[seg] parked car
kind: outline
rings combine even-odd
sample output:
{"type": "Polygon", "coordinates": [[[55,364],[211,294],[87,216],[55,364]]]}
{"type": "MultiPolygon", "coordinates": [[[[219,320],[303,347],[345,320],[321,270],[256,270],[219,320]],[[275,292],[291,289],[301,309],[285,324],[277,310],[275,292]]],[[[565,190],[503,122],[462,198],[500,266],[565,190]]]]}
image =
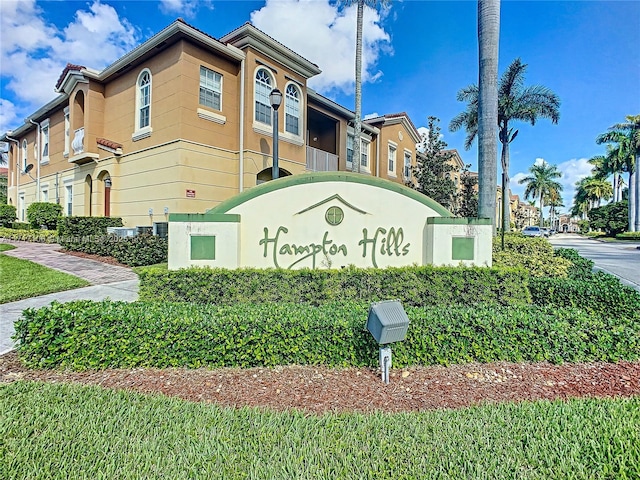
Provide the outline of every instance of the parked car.
{"type": "Polygon", "coordinates": [[[545,237],[549,237],[551,234],[550,229],[546,227],[542,227],[541,230],[543,236],[545,237]]]}
{"type": "Polygon", "coordinates": [[[522,234],[525,236],[536,237],[542,237],[543,233],[540,227],[536,226],[527,226],[522,230],[522,234]]]}

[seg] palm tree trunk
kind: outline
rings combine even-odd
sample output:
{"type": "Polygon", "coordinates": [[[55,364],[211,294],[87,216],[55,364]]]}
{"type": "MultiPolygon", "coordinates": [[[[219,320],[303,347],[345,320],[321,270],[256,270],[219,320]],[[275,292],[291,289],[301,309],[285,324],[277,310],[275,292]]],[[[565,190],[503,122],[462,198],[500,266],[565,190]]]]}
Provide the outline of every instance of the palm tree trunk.
{"type": "Polygon", "coordinates": [[[640,231],[640,154],[637,154],[635,161],[635,186],[636,184],[635,193],[635,232],[640,231]]]}
{"type": "Polygon", "coordinates": [[[629,174],[629,183],[628,187],[629,191],[628,208],[629,230],[631,232],[637,231],[636,219],[637,187],[637,171],[629,174]]]}
{"type": "Polygon", "coordinates": [[[544,202],[543,198],[543,194],[541,191],[540,196],[540,227],[543,227],[544,225],[543,212],[544,202]]]}
{"type": "Polygon", "coordinates": [[[504,232],[510,232],[510,208],[509,185],[509,143],[502,140],[502,145],[501,160],[503,173],[502,174],[502,210],[503,214],[502,221],[502,228],[504,232]]]}
{"type": "Polygon", "coordinates": [[[612,184],[613,194],[613,201],[615,204],[618,200],[617,199],[618,194],[617,189],[617,173],[614,172],[612,184]]]}
{"type": "Polygon", "coordinates": [[[497,150],[498,91],[497,93],[500,10],[500,0],[478,0],[478,32],[479,54],[479,94],[478,117],[478,161],[479,175],[478,218],[491,218],[495,235],[496,223],[497,150]]]}
{"type": "Polygon", "coordinates": [[[357,18],[356,41],[355,76],[355,111],[354,128],[353,161],[358,163],[356,170],[359,174],[361,170],[361,159],[360,136],[361,128],[362,108],[361,104],[362,100],[362,96],[361,92],[362,86],[362,46],[363,24],[363,20],[364,0],[358,0],[357,5],[357,18]]]}

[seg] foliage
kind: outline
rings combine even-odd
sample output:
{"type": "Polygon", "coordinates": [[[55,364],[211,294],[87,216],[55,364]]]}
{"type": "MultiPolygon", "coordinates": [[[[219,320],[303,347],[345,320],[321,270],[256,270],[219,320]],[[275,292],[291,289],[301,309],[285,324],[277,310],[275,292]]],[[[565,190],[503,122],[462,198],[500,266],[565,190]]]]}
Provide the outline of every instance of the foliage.
{"type": "Polygon", "coordinates": [[[578,280],[583,279],[589,279],[592,275],[594,266],[594,262],[579,255],[577,250],[570,248],[557,248],[554,253],[555,256],[568,260],[572,263],[567,272],[569,278],[578,280]]]}
{"type": "Polygon", "coordinates": [[[16,207],[12,205],[0,204],[0,227],[10,227],[16,219],[16,207]]]}
{"type": "Polygon", "coordinates": [[[6,204],[7,202],[8,179],[8,178],[6,174],[2,175],[0,175],[0,205],[6,204]]]}
{"type": "Polygon", "coordinates": [[[556,165],[550,165],[544,161],[540,164],[536,163],[529,168],[531,174],[519,180],[519,184],[526,184],[524,195],[525,199],[533,198],[537,198],[540,204],[540,226],[544,225],[543,211],[545,198],[547,198],[555,193],[559,194],[563,188],[561,184],[555,180],[562,176],[556,165]]]}
{"type": "Polygon", "coordinates": [[[405,305],[449,305],[453,304],[472,305],[481,303],[498,304],[525,304],[531,302],[526,288],[527,273],[513,269],[417,266],[411,267],[376,269],[364,269],[352,267],[336,270],[315,270],[241,269],[235,270],[200,268],[189,268],[172,271],[156,268],[140,269],[140,300],[177,302],[208,303],[222,305],[234,305],[240,303],[267,303],[280,302],[319,305],[335,301],[377,301],[398,298],[405,305]]]}
{"type": "Polygon", "coordinates": [[[111,249],[105,250],[107,227],[120,227],[123,225],[121,217],[90,217],[72,216],[61,218],[58,227],[59,242],[64,249],[68,250],[100,255],[107,254],[111,249]]]}
{"type": "Polygon", "coordinates": [[[30,230],[18,229],[13,229],[0,227],[0,238],[3,238],[11,240],[32,242],[39,243],[57,243],[58,237],[56,230],[38,230],[34,229],[30,230]]]}
{"type": "Polygon", "coordinates": [[[43,226],[47,229],[52,230],[56,229],[58,219],[62,213],[62,206],[56,203],[42,202],[35,202],[27,207],[27,218],[30,224],[34,228],[40,228],[43,226]]]}
{"type": "Polygon", "coordinates": [[[589,220],[580,220],[577,222],[579,229],[580,233],[585,233],[589,232],[590,228],[590,224],[589,220]]]}
{"type": "Polygon", "coordinates": [[[4,478],[43,480],[78,480],[83,478],[233,480],[252,478],[337,480],[490,478],[501,479],[593,480],[603,478],[631,479],[640,477],[640,398],[596,399],[592,398],[480,405],[472,408],[393,414],[327,413],[319,416],[292,410],[281,412],[252,408],[225,408],[206,403],[78,384],[16,381],[0,387],[0,409],[3,413],[0,432],[3,443],[4,478]]]}
{"type": "Polygon", "coordinates": [[[566,277],[571,264],[569,260],[554,256],[553,248],[546,238],[540,238],[524,237],[520,234],[505,234],[505,250],[502,252],[501,243],[501,238],[494,237],[493,242],[493,267],[520,267],[530,275],[536,277],[544,276],[555,277],[566,277]]]}
{"type": "Polygon", "coordinates": [[[591,228],[604,230],[608,236],[614,236],[627,230],[629,225],[628,220],[628,200],[613,203],[591,210],[589,214],[591,228]]]}
{"type": "Polygon", "coordinates": [[[449,173],[457,171],[457,167],[448,162],[454,157],[453,151],[446,151],[447,143],[441,137],[438,117],[429,116],[428,121],[428,134],[423,135],[420,149],[417,155],[417,164],[413,169],[413,176],[415,180],[414,188],[418,191],[431,198],[446,208],[451,210],[455,203],[456,186],[449,173]]]}
{"type": "Polygon", "coordinates": [[[29,230],[31,229],[31,225],[29,223],[25,222],[13,222],[10,227],[10,228],[18,230],[29,230]]]}
{"type": "Polygon", "coordinates": [[[472,218],[477,217],[478,213],[478,192],[477,194],[478,177],[474,175],[469,174],[469,170],[470,165],[466,165],[460,177],[462,186],[458,201],[459,207],[454,213],[459,216],[463,217],[472,218]]]}
{"type": "Polygon", "coordinates": [[[86,281],[77,277],[42,266],[33,262],[0,254],[0,288],[0,303],[12,302],[22,299],[76,288],[88,285],[86,281]]]}
{"type": "MultiPolygon", "coordinates": [[[[329,303],[318,307],[287,303],[238,304],[229,306],[199,305],[183,303],[115,302],[78,301],[64,304],[54,303],[49,307],[25,310],[15,326],[19,357],[28,367],[87,369],[150,367],[274,367],[279,365],[376,366],[378,362],[377,346],[365,327],[368,303],[329,303]]],[[[411,323],[405,340],[394,345],[394,366],[503,361],[541,361],[564,362],[635,360],[640,357],[640,330],[628,316],[589,314],[575,308],[476,305],[471,307],[455,306],[405,307],[411,323]]]]}
{"type": "Polygon", "coordinates": [[[112,238],[110,255],[117,259],[120,262],[129,266],[142,266],[151,265],[166,261],[168,257],[168,242],[166,239],[156,236],[145,234],[129,238],[112,238]]]}
{"type": "Polygon", "coordinates": [[[616,235],[616,238],[622,240],[640,240],[640,232],[625,232],[616,235]]]}
{"type": "Polygon", "coordinates": [[[608,318],[623,318],[636,319],[635,328],[636,334],[640,334],[640,293],[634,289],[621,284],[617,278],[601,271],[597,271],[585,279],[569,279],[533,278],[528,282],[534,304],[542,306],[548,306],[560,309],[576,307],[596,316],[600,316],[604,320],[608,318]]]}

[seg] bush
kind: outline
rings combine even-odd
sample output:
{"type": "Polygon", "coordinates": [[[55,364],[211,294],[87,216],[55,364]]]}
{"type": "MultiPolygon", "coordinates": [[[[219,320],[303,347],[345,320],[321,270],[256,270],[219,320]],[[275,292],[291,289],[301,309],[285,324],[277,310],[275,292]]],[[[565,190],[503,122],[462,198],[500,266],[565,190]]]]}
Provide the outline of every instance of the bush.
{"type": "Polygon", "coordinates": [[[58,241],[57,230],[18,230],[0,227],[0,238],[18,241],[23,241],[39,243],[55,243],[58,241]]]}
{"type": "Polygon", "coordinates": [[[16,207],[12,205],[0,204],[0,227],[10,227],[16,219],[16,207]]]}
{"type": "MultiPolygon", "coordinates": [[[[605,318],[631,318],[640,323],[640,293],[634,289],[621,284],[617,278],[601,271],[597,271],[587,279],[558,279],[542,278],[530,279],[529,286],[533,303],[540,306],[550,306],[558,309],[576,307],[581,309],[588,313],[605,318]]],[[[636,330],[640,332],[640,324],[636,324],[636,330]]]]}
{"type": "Polygon", "coordinates": [[[546,238],[525,237],[519,234],[507,234],[505,237],[505,251],[502,250],[500,237],[494,237],[493,244],[493,266],[498,267],[502,267],[523,268],[529,275],[537,277],[545,276],[552,277],[566,277],[571,262],[562,258],[554,256],[553,248],[546,238]]]}
{"type": "MultiPolygon", "coordinates": [[[[82,301],[64,304],[54,303],[49,307],[25,310],[15,326],[19,358],[28,367],[88,369],[150,367],[240,367],[288,365],[363,366],[375,367],[378,363],[378,347],[365,328],[368,304],[356,303],[327,304],[320,307],[296,304],[242,304],[230,306],[154,303],[96,302],[82,301]]],[[[640,355],[640,336],[637,328],[629,320],[592,316],[575,309],[542,308],[531,306],[482,306],[473,307],[451,306],[406,309],[411,323],[405,341],[394,344],[394,366],[503,361],[596,361],[637,360],[640,355]]]]}
{"type": "Polygon", "coordinates": [[[621,233],[628,229],[628,201],[624,200],[619,202],[609,204],[593,209],[589,212],[590,224],[590,228],[600,229],[604,230],[608,236],[614,236],[619,233],[621,233]]]}
{"type": "Polygon", "coordinates": [[[30,224],[34,228],[40,228],[43,226],[49,230],[55,230],[57,226],[57,222],[62,212],[62,206],[58,204],[46,202],[34,202],[27,209],[27,218],[30,224]]]}
{"type": "Polygon", "coordinates": [[[622,240],[636,240],[640,241],[640,232],[623,232],[625,233],[620,233],[616,235],[616,238],[622,240]]]}
{"type": "Polygon", "coordinates": [[[110,254],[120,262],[129,266],[144,266],[151,265],[167,261],[168,255],[168,240],[156,236],[146,234],[133,237],[116,239],[113,239],[117,241],[111,243],[111,249],[110,254]]]}
{"type": "Polygon", "coordinates": [[[68,250],[100,255],[110,255],[111,247],[104,245],[108,243],[107,231],[107,227],[120,227],[123,225],[121,217],[87,217],[73,216],[71,217],[62,217],[58,223],[58,234],[60,238],[60,243],[63,248],[68,250]]]}
{"type": "Polygon", "coordinates": [[[590,228],[590,224],[589,220],[580,220],[576,223],[578,223],[579,231],[581,234],[585,234],[589,232],[590,228]]]}
{"type": "Polygon", "coordinates": [[[568,269],[567,273],[569,278],[574,279],[587,279],[591,277],[593,272],[594,262],[579,255],[577,250],[569,248],[559,248],[554,251],[555,256],[569,260],[572,264],[568,269]]]}
{"type": "Polygon", "coordinates": [[[481,303],[498,304],[529,304],[530,299],[527,287],[527,273],[511,269],[501,269],[481,267],[443,267],[422,266],[382,269],[365,269],[352,267],[336,270],[321,270],[241,269],[235,270],[200,268],[195,267],[173,271],[154,268],[140,270],[140,300],[221,304],[232,305],[239,303],[265,303],[276,302],[322,304],[338,300],[371,301],[390,299],[399,299],[406,305],[448,305],[452,304],[473,305],[481,303]]]}
{"type": "Polygon", "coordinates": [[[13,222],[10,227],[10,228],[18,230],[29,230],[31,229],[31,225],[29,223],[23,222],[13,222]]]}

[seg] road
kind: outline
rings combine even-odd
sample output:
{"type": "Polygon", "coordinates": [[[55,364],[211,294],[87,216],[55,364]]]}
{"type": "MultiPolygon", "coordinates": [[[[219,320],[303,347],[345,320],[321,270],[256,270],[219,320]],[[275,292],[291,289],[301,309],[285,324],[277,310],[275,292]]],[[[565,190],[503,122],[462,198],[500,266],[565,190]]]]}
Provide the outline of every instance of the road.
{"type": "Polygon", "coordinates": [[[549,238],[550,243],[556,248],[560,247],[577,249],[580,255],[593,261],[596,268],[618,276],[624,284],[628,285],[640,291],[640,248],[640,242],[603,242],[586,238],[575,234],[558,234],[549,238]]]}

